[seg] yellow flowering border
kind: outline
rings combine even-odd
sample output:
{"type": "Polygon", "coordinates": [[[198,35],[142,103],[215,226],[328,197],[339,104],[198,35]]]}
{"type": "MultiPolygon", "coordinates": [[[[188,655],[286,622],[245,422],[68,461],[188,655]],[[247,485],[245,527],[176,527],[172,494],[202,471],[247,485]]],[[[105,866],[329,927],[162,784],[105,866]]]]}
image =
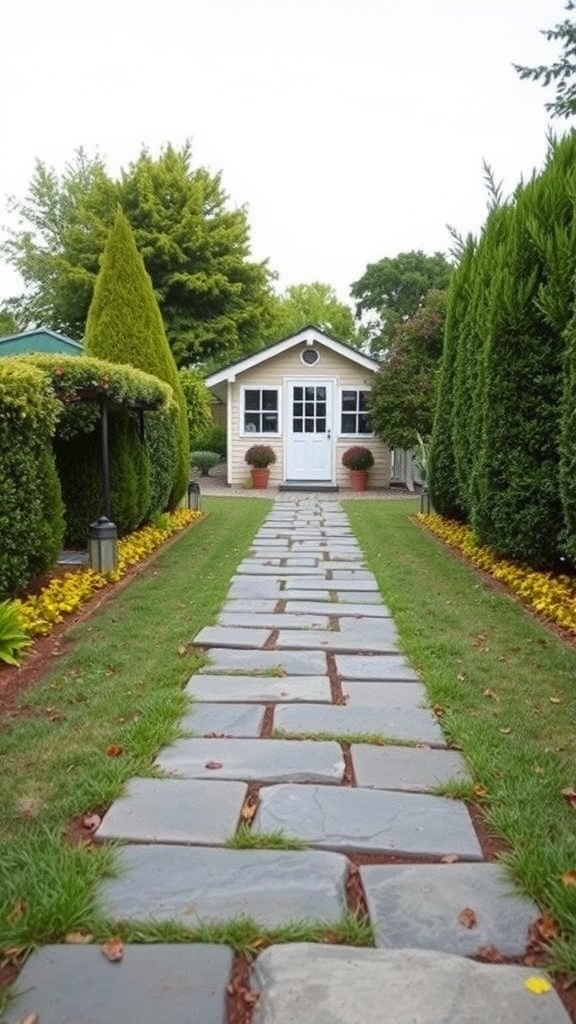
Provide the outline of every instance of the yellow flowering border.
{"type": "Polygon", "coordinates": [[[69,572],[54,578],[36,594],[24,599],[14,601],[22,628],[31,637],[46,635],[69,614],[75,611],[97,591],[122,578],[132,566],[140,562],[175,533],[202,517],[202,513],[185,509],[179,509],[161,516],[157,525],[150,524],[119,540],[118,545],[118,568],[116,572],[105,576],[89,568],[69,572]]]}
{"type": "Polygon", "coordinates": [[[435,513],[417,515],[417,520],[430,531],[450,546],[458,550],[473,564],[506,585],[526,605],[549,621],[576,634],[576,581],[567,575],[536,571],[525,566],[499,558],[487,547],[480,545],[469,527],[442,517],[435,513]]]}

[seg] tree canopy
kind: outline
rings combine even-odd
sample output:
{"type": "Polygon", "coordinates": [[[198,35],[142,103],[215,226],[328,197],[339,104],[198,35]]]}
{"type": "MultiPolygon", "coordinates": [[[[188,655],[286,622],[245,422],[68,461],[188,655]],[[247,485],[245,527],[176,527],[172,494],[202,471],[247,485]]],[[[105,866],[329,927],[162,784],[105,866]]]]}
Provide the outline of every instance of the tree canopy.
{"type": "Polygon", "coordinates": [[[410,449],[416,445],[418,434],[425,438],[431,435],[435,403],[437,371],[442,353],[447,294],[436,290],[428,293],[417,311],[405,320],[397,322],[391,330],[388,346],[380,369],[374,380],[371,391],[371,417],[376,433],[391,446],[410,449]]]}
{"type": "Polygon", "coordinates": [[[430,257],[421,251],[411,251],[392,258],[384,258],[373,264],[369,264],[361,278],[352,284],[351,293],[356,302],[356,316],[364,320],[364,334],[372,352],[376,355],[385,350],[396,323],[415,314],[428,291],[433,290],[443,290],[447,287],[452,267],[443,254],[438,252],[430,257]]]}
{"type": "MultiPolygon", "coordinates": [[[[541,65],[530,67],[515,64],[514,66],[521,78],[539,82],[544,86],[555,85],[556,97],[545,105],[552,117],[568,118],[576,113],[576,20],[570,16],[550,29],[541,30],[548,41],[561,43],[561,53],[558,59],[549,65],[541,65]]],[[[565,10],[573,13],[576,9],[576,0],[567,0],[565,10]]]]}
{"type": "Polygon", "coordinates": [[[20,222],[1,246],[7,261],[21,273],[27,290],[13,301],[16,313],[23,322],[46,325],[75,337],[82,337],[103,249],[118,205],[124,210],[153,285],[173,353],[180,364],[200,364],[220,358],[233,359],[257,348],[269,334],[272,321],[271,273],[266,263],[250,260],[250,232],[245,208],[231,208],[219,174],[211,175],[205,168],[193,166],[190,143],[178,148],[168,145],[154,158],[146,149],[115,179],[110,176],[102,159],[79,150],[60,176],[38,159],[25,199],[11,201],[20,222]]]}
{"type": "Polygon", "coordinates": [[[319,282],[289,286],[275,302],[273,327],[270,338],[284,338],[312,324],[338,340],[353,344],[357,341],[357,330],[352,309],[347,305],[339,300],[334,289],[331,285],[319,282]]]}

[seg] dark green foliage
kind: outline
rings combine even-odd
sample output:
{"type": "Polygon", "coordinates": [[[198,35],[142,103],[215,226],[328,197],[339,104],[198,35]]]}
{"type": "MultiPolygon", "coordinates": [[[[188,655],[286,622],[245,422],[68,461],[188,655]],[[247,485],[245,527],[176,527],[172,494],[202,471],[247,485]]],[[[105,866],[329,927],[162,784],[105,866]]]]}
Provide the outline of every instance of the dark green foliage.
{"type": "MultiPolygon", "coordinates": [[[[551,29],[542,30],[548,41],[561,43],[563,51],[559,59],[550,65],[541,65],[534,67],[514,65],[521,78],[539,82],[545,86],[556,84],[556,96],[554,100],[544,104],[553,117],[567,118],[576,114],[576,23],[573,17],[568,17],[551,29]]],[[[571,13],[576,10],[576,0],[568,0],[564,8],[571,13]]]]}
{"type": "Polygon", "coordinates": [[[59,405],[45,376],[40,370],[19,361],[5,358],[0,363],[0,486],[2,497],[0,505],[0,596],[11,596],[19,592],[34,578],[52,566],[62,541],[62,501],[58,482],[55,478],[51,444],[59,409],[59,405]]]}
{"type": "MultiPolygon", "coordinates": [[[[134,414],[124,409],[113,409],[109,419],[109,439],[111,518],[116,525],[120,536],[133,531],[143,522],[150,505],[150,475],[148,454],[140,439],[138,425],[134,414]]],[[[66,507],[66,542],[73,547],[85,547],[89,525],[103,513],[101,469],[101,442],[99,425],[92,433],[76,435],[68,440],[57,438],[55,444],[56,460],[66,507]]]]}
{"type": "Polygon", "coordinates": [[[173,400],[165,410],[145,414],[145,444],[149,456],[150,476],[150,504],[146,518],[150,518],[166,509],[169,503],[173,482],[175,478],[178,449],[177,439],[178,433],[179,411],[173,400]]]}
{"type": "Polygon", "coordinates": [[[198,443],[198,439],[202,434],[212,423],[211,407],[212,403],[212,396],[205,384],[202,376],[199,371],[189,368],[180,368],[179,377],[185,399],[191,449],[200,450],[204,446],[198,443]]]}
{"type": "Polygon", "coordinates": [[[286,338],[310,325],[314,325],[333,338],[352,345],[358,343],[358,330],[352,309],[347,304],[340,302],[333,287],[320,281],[289,286],[282,295],[274,299],[274,320],[268,335],[270,340],[286,338]]]}
{"type": "Polygon", "coordinates": [[[217,452],[225,461],[227,454],[227,432],[225,427],[213,424],[199,434],[196,439],[196,445],[199,450],[205,450],[217,452]]]}
{"type": "Polygon", "coordinates": [[[176,366],[168,344],[162,320],[152,287],[126,218],[119,209],[107,241],[88,316],[85,339],[86,353],[114,362],[129,364],[157,377],[170,385],[179,408],[176,466],[168,504],[173,508],[183,495],[188,481],[189,441],[186,405],[176,366]]]}
{"type": "Polygon", "coordinates": [[[370,399],[370,415],[375,432],[391,446],[410,449],[416,446],[418,433],[425,439],[431,434],[435,400],[437,372],[442,351],[447,293],[434,291],[428,294],[414,315],[395,325],[391,332],[389,343],[379,371],[372,383],[370,399]]]}
{"type": "Polygon", "coordinates": [[[221,462],[221,458],[219,454],[215,452],[207,450],[191,451],[191,466],[200,470],[201,476],[206,477],[209,475],[209,470],[217,465],[221,462]]]}

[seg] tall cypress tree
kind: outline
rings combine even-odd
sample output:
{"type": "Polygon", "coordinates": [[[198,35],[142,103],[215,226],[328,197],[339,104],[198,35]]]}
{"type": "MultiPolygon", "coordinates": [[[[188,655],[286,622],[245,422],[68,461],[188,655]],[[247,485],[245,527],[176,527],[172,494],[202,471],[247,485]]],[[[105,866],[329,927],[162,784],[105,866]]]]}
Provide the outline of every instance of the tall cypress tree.
{"type": "Polygon", "coordinates": [[[167,505],[174,507],[183,495],[187,484],[189,467],[189,442],[186,406],[175,362],[168,343],[162,319],[151,282],[136,246],[130,225],[119,208],[109,234],[103,254],[86,325],[85,346],[87,353],[114,362],[128,364],[156,376],[171,385],[178,407],[178,418],[173,459],[163,449],[170,440],[170,431],[165,431],[165,424],[155,425],[155,413],[147,418],[147,431],[150,441],[152,494],[149,511],[154,512],[167,505]],[[164,441],[158,445],[157,431],[165,433],[164,441]],[[166,465],[171,478],[166,481],[166,465]]]}

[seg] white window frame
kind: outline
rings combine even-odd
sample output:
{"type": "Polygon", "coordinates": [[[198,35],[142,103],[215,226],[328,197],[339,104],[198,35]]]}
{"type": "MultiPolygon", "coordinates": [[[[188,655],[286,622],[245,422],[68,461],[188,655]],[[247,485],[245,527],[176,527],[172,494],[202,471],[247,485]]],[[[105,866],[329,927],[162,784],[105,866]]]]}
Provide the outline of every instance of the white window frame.
{"type": "MultiPolygon", "coordinates": [[[[374,438],[375,435],[373,431],[367,433],[343,432],[341,428],[342,424],[343,408],[342,410],[343,394],[344,391],[350,391],[370,393],[370,387],[365,386],[347,385],[343,385],[339,388],[338,401],[338,436],[345,438],[374,438]]],[[[352,414],[358,416],[359,412],[352,414]]]]}
{"type": "Polygon", "coordinates": [[[240,422],[239,424],[240,428],[239,436],[249,438],[278,438],[282,436],[282,400],[281,387],[276,384],[246,384],[241,386],[240,391],[240,406],[239,410],[240,422]],[[261,392],[265,390],[277,392],[277,408],[278,426],[277,431],[273,432],[269,431],[263,432],[245,430],[245,392],[249,390],[252,391],[257,390],[261,392]]]}

